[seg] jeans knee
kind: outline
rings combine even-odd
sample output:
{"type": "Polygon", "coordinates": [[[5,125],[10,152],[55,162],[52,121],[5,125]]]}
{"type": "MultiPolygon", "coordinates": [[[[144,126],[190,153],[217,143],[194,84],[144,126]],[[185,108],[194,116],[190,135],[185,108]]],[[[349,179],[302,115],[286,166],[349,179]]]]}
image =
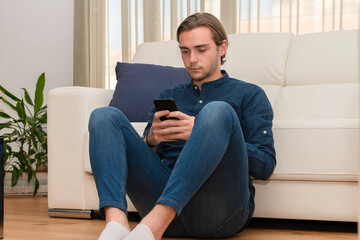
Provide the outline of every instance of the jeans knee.
{"type": "Polygon", "coordinates": [[[202,124],[208,124],[210,128],[211,127],[215,127],[216,123],[217,124],[227,123],[233,119],[236,114],[234,110],[228,103],[221,101],[215,101],[209,103],[204,106],[200,113],[198,117],[202,119],[204,123],[202,124]]]}
{"type": "Polygon", "coordinates": [[[94,129],[99,129],[99,127],[109,126],[110,124],[114,122],[114,120],[118,118],[120,112],[121,116],[122,115],[121,111],[116,108],[112,107],[101,107],[103,108],[98,108],[92,111],[92,112],[89,119],[89,131],[91,131],[94,129]]]}

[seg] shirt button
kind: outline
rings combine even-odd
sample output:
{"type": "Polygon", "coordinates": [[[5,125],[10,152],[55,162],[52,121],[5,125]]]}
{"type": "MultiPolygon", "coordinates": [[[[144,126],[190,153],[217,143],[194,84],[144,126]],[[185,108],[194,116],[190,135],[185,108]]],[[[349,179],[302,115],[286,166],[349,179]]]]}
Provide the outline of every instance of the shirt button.
{"type": "Polygon", "coordinates": [[[198,87],[197,86],[193,87],[196,89],[194,90],[198,90],[198,87]]]}
{"type": "Polygon", "coordinates": [[[264,129],[263,134],[266,135],[267,133],[266,129],[265,131],[264,129]]]}
{"type": "Polygon", "coordinates": [[[203,100],[199,100],[199,103],[202,104],[203,102],[203,100]]]}

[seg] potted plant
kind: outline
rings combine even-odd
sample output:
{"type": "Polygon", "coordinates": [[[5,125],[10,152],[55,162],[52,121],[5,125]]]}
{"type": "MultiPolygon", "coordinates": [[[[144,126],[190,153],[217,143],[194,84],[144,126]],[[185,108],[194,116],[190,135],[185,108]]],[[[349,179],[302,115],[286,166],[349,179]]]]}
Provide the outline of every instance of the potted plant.
{"type": "Polygon", "coordinates": [[[40,168],[47,167],[47,134],[45,130],[47,122],[47,105],[43,106],[44,97],[43,92],[45,84],[45,73],[41,73],[37,81],[34,99],[34,102],[26,89],[22,88],[24,94],[20,99],[0,85],[0,100],[8,106],[13,113],[7,113],[0,108],[0,118],[6,119],[0,123],[0,130],[5,130],[3,134],[4,142],[4,170],[12,172],[11,181],[11,186],[14,187],[18,182],[19,178],[23,176],[23,173],[27,173],[27,181],[35,180],[33,195],[36,195],[39,188],[39,182],[37,175],[40,168]]]}

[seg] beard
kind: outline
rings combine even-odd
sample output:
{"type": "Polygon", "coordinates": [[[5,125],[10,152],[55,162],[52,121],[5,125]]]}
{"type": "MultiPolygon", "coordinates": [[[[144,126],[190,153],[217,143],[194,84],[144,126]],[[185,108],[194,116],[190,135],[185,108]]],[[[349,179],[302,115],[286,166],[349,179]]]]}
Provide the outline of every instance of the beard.
{"type": "Polygon", "coordinates": [[[204,67],[196,65],[197,64],[192,64],[187,67],[188,72],[193,81],[200,82],[210,77],[215,74],[217,70],[219,65],[219,60],[218,62],[219,57],[219,53],[218,51],[217,55],[210,64],[208,69],[205,69],[204,67]],[[201,72],[197,74],[191,72],[191,68],[199,68],[201,72]]]}

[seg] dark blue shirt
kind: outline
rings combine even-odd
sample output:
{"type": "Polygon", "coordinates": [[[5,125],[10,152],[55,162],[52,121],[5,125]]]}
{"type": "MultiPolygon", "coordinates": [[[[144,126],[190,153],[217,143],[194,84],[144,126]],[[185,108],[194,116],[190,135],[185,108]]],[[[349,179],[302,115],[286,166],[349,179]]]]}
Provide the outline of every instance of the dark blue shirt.
{"type": "MultiPolygon", "coordinates": [[[[276,164],[275,152],[272,128],[273,112],[272,108],[264,91],[258,86],[235,79],[229,77],[225,71],[222,71],[223,77],[214,81],[203,83],[201,91],[196,85],[191,82],[182,84],[172,88],[164,90],[159,96],[159,98],[174,98],[179,111],[191,116],[196,116],[203,107],[208,103],[214,101],[223,101],[231,105],[237,114],[240,122],[247,148],[249,165],[249,173],[253,178],[265,180],[269,178],[273,171],[276,164]]],[[[157,154],[163,159],[165,164],[171,168],[174,166],[177,159],[184,146],[185,141],[181,140],[174,142],[164,142],[157,146],[157,154]]],[[[143,136],[145,136],[150,129],[155,111],[154,105],[149,114],[149,120],[143,136]]],[[[253,202],[254,190],[251,185],[250,190],[253,202]]]]}

